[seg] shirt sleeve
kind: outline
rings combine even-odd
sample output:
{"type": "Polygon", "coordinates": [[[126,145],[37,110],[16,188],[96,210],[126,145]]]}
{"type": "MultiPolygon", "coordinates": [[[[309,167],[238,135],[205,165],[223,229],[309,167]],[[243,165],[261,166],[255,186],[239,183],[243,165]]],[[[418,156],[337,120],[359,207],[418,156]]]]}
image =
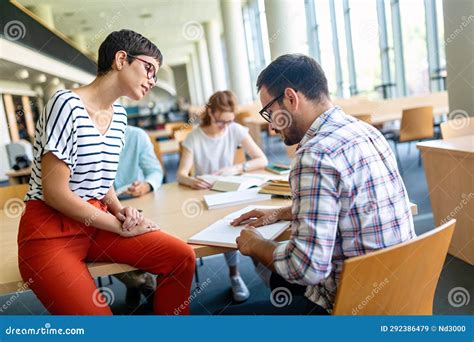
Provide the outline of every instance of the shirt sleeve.
{"type": "Polygon", "coordinates": [[[140,151],[139,166],[143,173],[146,182],[147,182],[152,186],[153,190],[157,190],[161,186],[163,179],[163,172],[161,164],[157,158],[154,152],[153,146],[151,142],[145,132],[141,131],[140,138],[140,151]]]}
{"type": "Polygon", "coordinates": [[[188,134],[186,138],[183,142],[182,144],[188,151],[193,152],[194,148],[194,135],[195,131],[194,130],[188,134]]]}
{"type": "Polygon", "coordinates": [[[72,136],[73,132],[73,109],[71,105],[73,98],[61,94],[52,97],[49,101],[45,109],[45,122],[42,128],[41,142],[42,148],[41,154],[43,155],[49,152],[53,153],[58,158],[68,165],[70,169],[72,169],[74,156],[73,155],[74,150],[73,141],[75,141],[72,136]]]}
{"type": "Polygon", "coordinates": [[[233,134],[235,138],[235,140],[236,146],[237,146],[241,145],[242,141],[249,133],[249,131],[248,127],[243,126],[237,123],[233,123],[235,124],[232,124],[233,134]]]}
{"type": "Polygon", "coordinates": [[[329,276],[332,270],[332,258],[338,227],[338,217],[341,206],[340,201],[340,175],[335,168],[329,156],[309,151],[304,151],[297,154],[294,168],[290,177],[293,194],[292,220],[292,234],[289,241],[279,244],[273,253],[274,265],[277,273],[290,282],[306,285],[315,285],[329,276]]]}

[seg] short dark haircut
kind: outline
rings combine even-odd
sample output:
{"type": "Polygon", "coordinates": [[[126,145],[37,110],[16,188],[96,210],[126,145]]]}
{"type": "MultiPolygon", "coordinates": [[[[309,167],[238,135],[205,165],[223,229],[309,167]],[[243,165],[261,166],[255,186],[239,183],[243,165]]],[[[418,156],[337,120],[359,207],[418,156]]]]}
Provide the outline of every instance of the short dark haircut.
{"type": "Polygon", "coordinates": [[[284,93],[286,88],[292,88],[303,94],[307,99],[318,102],[325,97],[329,98],[328,86],[326,77],[320,65],[313,58],[300,54],[287,54],[279,57],[267,66],[259,75],[256,85],[259,92],[264,85],[267,89],[268,93],[272,96],[277,97],[284,93]]]}
{"type": "MultiPolygon", "coordinates": [[[[131,30],[123,29],[122,30],[113,32],[109,34],[99,47],[98,56],[98,69],[97,73],[99,76],[104,75],[111,70],[113,61],[117,52],[121,50],[125,51],[130,55],[144,55],[149,56],[157,60],[160,67],[162,65],[163,57],[158,47],[151,42],[151,41],[140,34],[131,30]]],[[[132,57],[127,57],[128,63],[131,63],[133,59],[132,57]]]]}

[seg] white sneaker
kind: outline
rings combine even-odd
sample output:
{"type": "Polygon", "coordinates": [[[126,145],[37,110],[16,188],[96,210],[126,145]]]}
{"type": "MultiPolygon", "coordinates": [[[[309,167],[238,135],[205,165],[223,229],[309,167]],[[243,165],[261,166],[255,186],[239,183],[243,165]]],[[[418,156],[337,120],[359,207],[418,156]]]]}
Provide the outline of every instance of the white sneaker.
{"type": "Polygon", "coordinates": [[[243,302],[247,300],[249,298],[250,294],[248,289],[246,285],[240,275],[236,275],[238,276],[232,276],[230,280],[231,280],[232,291],[233,295],[233,300],[236,302],[243,302]]]}

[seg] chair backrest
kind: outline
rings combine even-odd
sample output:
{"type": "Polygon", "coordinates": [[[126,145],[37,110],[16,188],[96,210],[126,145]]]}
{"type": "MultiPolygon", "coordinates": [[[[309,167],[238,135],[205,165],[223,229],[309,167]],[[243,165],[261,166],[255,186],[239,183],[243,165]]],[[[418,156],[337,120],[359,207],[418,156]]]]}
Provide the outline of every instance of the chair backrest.
{"type": "Polygon", "coordinates": [[[175,131],[174,134],[174,139],[179,143],[181,143],[186,139],[187,135],[194,129],[191,127],[187,127],[175,131]]]}
{"type": "Polygon", "coordinates": [[[462,136],[470,135],[474,135],[474,117],[462,117],[444,122],[440,124],[441,131],[443,139],[448,139],[457,137],[462,136]]]}
{"type": "Polygon", "coordinates": [[[352,115],[356,118],[369,124],[372,124],[372,115],[370,114],[355,114],[357,115],[352,115]]]}
{"type": "Polygon", "coordinates": [[[252,115],[250,111],[241,111],[240,113],[239,111],[235,117],[235,122],[239,123],[240,124],[245,126],[245,119],[251,117],[252,117],[252,115]]]}
{"type": "Polygon", "coordinates": [[[154,150],[154,152],[156,156],[160,162],[164,171],[165,171],[164,166],[162,155],[159,143],[154,137],[149,135],[150,140],[152,143],[154,150]]]}
{"type": "Polygon", "coordinates": [[[345,260],[333,310],[333,314],[338,315],[431,315],[434,296],[438,280],[444,263],[455,226],[455,219],[412,240],[361,256],[345,260]]]}
{"type": "Polygon", "coordinates": [[[428,106],[424,107],[421,107],[406,109],[403,110],[400,130],[400,137],[399,141],[402,142],[418,140],[430,138],[434,138],[434,131],[433,127],[434,123],[433,108],[432,106],[428,106]]]}
{"type": "Polygon", "coordinates": [[[243,150],[242,146],[238,146],[234,156],[234,165],[237,164],[241,164],[246,162],[246,158],[244,148],[243,150]]]}
{"type": "Polygon", "coordinates": [[[5,204],[10,200],[15,198],[20,200],[22,201],[26,194],[28,190],[29,186],[28,184],[19,184],[17,185],[11,185],[3,187],[0,187],[0,210],[4,209],[5,204]]]}
{"type": "Polygon", "coordinates": [[[176,131],[181,131],[179,130],[187,129],[190,125],[184,122],[173,122],[169,123],[166,123],[165,126],[165,130],[171,132],[171,137],[174,138],[175,138],[174,134],[175,136],[176,131]]]}

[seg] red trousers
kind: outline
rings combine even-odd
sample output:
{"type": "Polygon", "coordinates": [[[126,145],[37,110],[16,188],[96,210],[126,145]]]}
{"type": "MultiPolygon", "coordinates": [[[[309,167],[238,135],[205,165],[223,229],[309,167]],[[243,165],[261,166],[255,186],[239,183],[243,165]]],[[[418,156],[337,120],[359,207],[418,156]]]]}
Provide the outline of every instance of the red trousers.
{"type": "MultiPolygon", "coordinates": [[[[18,239],[19,266],[22,277],[50,313],[58,315],[112,315],[109,305],[114,300],[113,293],[99,292],[87,267],[86,262],[110,262],[127,264],[159,276],[154,302],[154,310],[156,314],[168,315],[177,314],[189,314],[189,298],[195,264],[195,255],[193,249],[181,240],[161,231],[153,232],[134,237],[126,238],[116,234],[92,227],[67,217],[47,205],[42,201],[32,200],[27,202],[25,211],[20,223],[18,239]]],[[[99,200],[91,200],[88,202],[106,212],[107,207],[99,200]]]]}

